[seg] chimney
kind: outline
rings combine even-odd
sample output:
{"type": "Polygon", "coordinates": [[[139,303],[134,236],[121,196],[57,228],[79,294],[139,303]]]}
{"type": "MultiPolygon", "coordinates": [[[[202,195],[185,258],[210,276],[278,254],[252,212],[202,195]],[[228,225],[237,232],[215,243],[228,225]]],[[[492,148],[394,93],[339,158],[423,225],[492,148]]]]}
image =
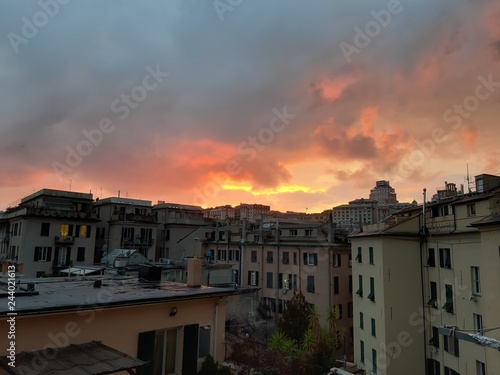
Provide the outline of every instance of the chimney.
{"type": "Polygon", "coordinates": [[[187,287],[196,288],[201,287],[202,275],[202,260],[197,258],[189,258],[187,265],[187,287]]]}

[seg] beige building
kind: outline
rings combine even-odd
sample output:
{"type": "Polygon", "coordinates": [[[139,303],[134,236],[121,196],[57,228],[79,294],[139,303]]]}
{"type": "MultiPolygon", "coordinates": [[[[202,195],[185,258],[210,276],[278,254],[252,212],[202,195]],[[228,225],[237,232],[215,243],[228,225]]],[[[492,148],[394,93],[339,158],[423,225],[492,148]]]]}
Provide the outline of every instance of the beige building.
{"type": "MultiPolygon", "coordinates": [[[[47,374],[49,369],[58,369],[60,374],[86,373],[107,374],[122,369],[142,369],[141,374],[196,374],[206,355],[211,354],[220,364],[225,358],[225,332],[226,300],[232,296],[245,295],[251,296],[255,288],[240,289],[203,287],[191,288],[185,284],[155,281],[141,282],[137,279],[123,277],[114,279],[100,277],[69,281],[60,279],[22,280],[16,295],[16,309],[15,324],[11,323],[7,303],[0,306],[0,330],[4,336],[2,343],[6,343],[7,333],[14,324],[15,332],[14,344],[9,344],[15,347],[15,372],[5,372],[6,368],[14,371],[8,364],[11,360],[3,352],[0,358],[0,374],[47,374]],[[103,360],[103,349],[114,355],[112,360],[103,360]],[[24,291],[28,282],[34,283],[34,290],[24,291]],[[91,348],[100,350],[96,353],[90,352],[91,348]],[[92,344],[97,341],[103,346],[92,344]]],[[[6,292],[6,279],[2,278],[3,293],[6,292]]],[[[131,374],[121,370],[118,374],[131,374]]]]}
{"type": "Polygon", "coordinates": [[[172,203],[159,202],[158,204],[153,206],[153,211],[157,225],[158,240],[156,247],[156,260],[171,259],[177,261],[181,260],[187,257],[194,257],[195,249],[199,251],[201,241],[210,236],[216,231],[212,221],[204,218],[204,212],[202,208],[198,206],[187,205],[172,203]]]}
{"type": "Polygon", "coordinates": [[[500,177],[486,175],[476,176],[476,185],[480,190],[466,195],[449,183],[435,202],[394,215],[382,223],[365,228],[363,232],[350,238],[354,260],[353,275],[357,292],[354,300],[355,362],[369,373],[384,374],[400,374],[408,371],[409,362],[414,374],[478,374],[500,374],[500,340],[499,295],[500,275],[499,251],[500,237],[500,177]]]}
{"type": "Polygon", "coordinates": [[[259,315],[264,318],[269,317],[277,321],[295,292],[302,291],[308,303],[315,307],[320,315],[321,322],[325,325],[327,309],[331,306],[336,308],[340,325],[343,327],[345,338],[343,345],[348,359],[352,359],[352,319],[353,315],[350,246],[337,237],[331,222],[317,224],[282,220],[267,220],[263,222],[251,223],[244,222],[229,224],[217,229],[215,239],[207,239],[202,243],[203,254],[210,257],[215,264],[228,264],[232,266],[234,283],[243,286],[255,286],[261,288],[258,294],[260,301],[259,315]]]}
{"type": "Polygon", "coordinates": [[[102,256],[106,255],[115,249],[132,249],[136,250],[148,259],[154,261],[155,255],[155,243],[157,231],[157,224],[152,209],[151,201],[118,197],[110,197],[104,199],[96,200],[93,206],[93,212],[99,220],[97,227],[96,240],[95,262],[99,263],[102,256]]]}
{"type": "Polygon", "coordinates": [[[4,266],[8,264],[16,264],[19,270],[29,277],[36,277],[53,275],[58,276],[61,271],[72,266],[92,265],[93,261],[96,225],[98,220],[92,213],[92,194],[47,189],[43,189],[22,199],[19,206],[11,209],[0,220],[0,224],[3,229],[3,236],[0,256],[4,266]]]}

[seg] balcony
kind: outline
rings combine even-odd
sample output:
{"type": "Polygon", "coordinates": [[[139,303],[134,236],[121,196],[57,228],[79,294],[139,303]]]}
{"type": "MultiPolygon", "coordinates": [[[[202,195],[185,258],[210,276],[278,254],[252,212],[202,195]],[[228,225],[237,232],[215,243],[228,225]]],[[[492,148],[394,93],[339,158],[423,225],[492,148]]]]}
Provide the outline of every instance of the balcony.
{"type": "Polygon", "coordinates": [[[64,236],[56,235],[55,238],[55,245],[74,244],[75,240],[76,239],[72,236],[64,236]]]}
{"type": "Polygon", "coordinates": [[[40,216],[61,218],[80,219],[93,219],[97,218],[90,212],[77,211],[60,209],[38,208],[30,207],[26,207],[24,212],[22,211],[18,212],[21,214],[25,214],[31,216],[40,216]]]}

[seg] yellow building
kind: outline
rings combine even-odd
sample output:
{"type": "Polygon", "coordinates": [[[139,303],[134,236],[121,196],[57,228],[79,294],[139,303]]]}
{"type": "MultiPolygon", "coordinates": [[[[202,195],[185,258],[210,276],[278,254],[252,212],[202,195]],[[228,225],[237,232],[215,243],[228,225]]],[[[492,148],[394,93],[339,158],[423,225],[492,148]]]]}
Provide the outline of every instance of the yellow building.
{"type": "Polygon", "coordinates": [[[363,232],[351,237],[353,259],[353,276],[357,290],[354,301],[355,317],[355,362],[369,373],[380,374],[399,374],[403,373],[436,375],[477,374],[500,374],[500,337],[499,292],[500,278],[500,177],[487,175],[476,176],[477,192],[465,194],[457,190],[454,184],[446,184],[446,188],[438,192],[433,201],[423,207],[405,210],[381,223],[364,228],[363,232]]]}
{"type": "MultiPolygon", "coordinates": [[[[54,366],[64,369],[57,373],[71,374],[90,363],[82,363],[78,353],[62,357],[69,349],[62,349],[72,344],[83,350],[86,346],[95,347],[94,340],[106,346],[103,349],[120,352],[127,364],[140,366],[144,361],[143,374],[168,374],[196,374],[206,355],[210,354],[221,363],[225,357],[225,321],[226,299],[234,295],[255,292],[256,288],[216,288],[208,287],[190,288],[186,284],[155,281],[139,281],[135,278],[111,278],[97,277],[71,281],[48,278],[22,281],[15,296],[15,309],[9,311],[7,303],[0,305],[0,321],[1,343],[3,354],[13,345],[15,349],[16,370],[15,374],[40,374],[54,366]],[[14,338],[7,338],[7,332],[14,332],[14,338]],[[10,320],[15,317],[14,331],[10,320]],[[33,352],[31,357],[21,352],[33,352]]],[[[11,360],[5,356],[0,358],[0,364],[7,369],[14,371],[8,364],[11,360]]],[[[104,367],[107,362],[94,357],[92,365],[104,367]]]]}

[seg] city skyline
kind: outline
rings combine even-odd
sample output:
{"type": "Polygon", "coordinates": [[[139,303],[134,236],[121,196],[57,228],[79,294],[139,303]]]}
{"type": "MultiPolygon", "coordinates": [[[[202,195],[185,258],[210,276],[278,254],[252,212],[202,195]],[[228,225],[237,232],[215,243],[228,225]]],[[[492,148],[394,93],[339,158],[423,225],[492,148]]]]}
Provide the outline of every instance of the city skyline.
{"type": "Polygon", "coordinates": [[[375,1],[368,4],[323,4],[244,2],[154,2],[143,6],[130,2],[84,3],[56,0],[37,3],[8,3],[0,14],[0,60],[2,124],[0,128],[0,210],[41,188],[90,192],[96,197],[123,196],[213,207],[226,204],[259,203],[281,211],[318,212],[357,198],[366,198],[377,180],[389,180],[401,202],[422,201],[422,188],[432,194],[447,181],[466,185],[465,175],[500,174],[499,133],[496,126],[500,93],[500,3],[488,2],[375,1]]]}

